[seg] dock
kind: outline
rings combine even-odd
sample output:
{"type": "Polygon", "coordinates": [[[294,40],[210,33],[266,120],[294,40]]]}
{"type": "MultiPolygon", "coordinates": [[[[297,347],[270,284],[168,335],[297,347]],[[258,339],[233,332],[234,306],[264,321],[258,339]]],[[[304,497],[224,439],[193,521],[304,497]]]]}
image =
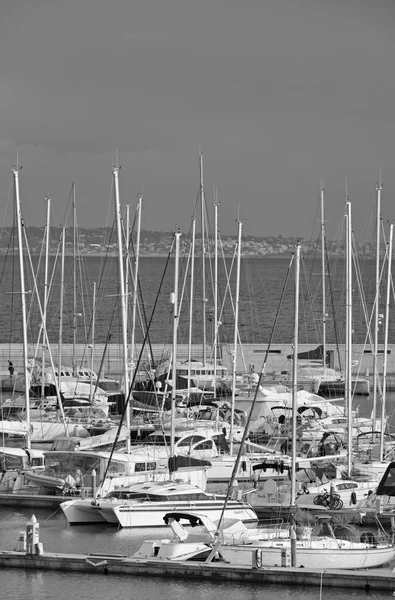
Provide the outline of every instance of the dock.
{"type": "Polygon", "coordinates": [[[43,570],[54,570],[101,574],[107,576],[116,575],[139,576],[209,580],[235,581],[253,583],[306,586],[328,588],[345,588],[360,589],[366,592],[387,591],[393,592],[395,588],[395,573],[389,570],[366,570],[362,571],[334,570],[323,571],[315,569],[288,567],[256,567],[240,566],[219,562],[210,563],[200,562],[181,562],[159,561],[155,559],[138,559],[120,555],[92,554],[81,555],[44,552],[41,548],[38,554],[15,551],[0,551],[0,568],[13,568],[43,570]]]}
{"type": "Polygon", "coordinates": [[[27,508],[47,508],[55,510],[58,508],[61,503],[72,498],[71,496],[63,495],[51,495],[28,493],[15,493],[10,492],[6,493],[0,493],[0,507],[27,508]]]}

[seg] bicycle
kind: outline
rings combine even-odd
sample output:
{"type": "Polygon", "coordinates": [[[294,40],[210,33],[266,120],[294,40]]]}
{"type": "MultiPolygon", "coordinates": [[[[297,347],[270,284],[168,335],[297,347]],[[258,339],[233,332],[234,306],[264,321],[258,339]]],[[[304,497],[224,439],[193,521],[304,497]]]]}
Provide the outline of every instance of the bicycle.
{"type": "Polygon", "coordinates": [[[324,506],[332,510],[340,510],[343,506],[343,502],[338,493],[334,492],[330,493],[325,489],[323,493],[318,495],[314,497],[313,502],[315,505],[319,505],[324,506]]]}

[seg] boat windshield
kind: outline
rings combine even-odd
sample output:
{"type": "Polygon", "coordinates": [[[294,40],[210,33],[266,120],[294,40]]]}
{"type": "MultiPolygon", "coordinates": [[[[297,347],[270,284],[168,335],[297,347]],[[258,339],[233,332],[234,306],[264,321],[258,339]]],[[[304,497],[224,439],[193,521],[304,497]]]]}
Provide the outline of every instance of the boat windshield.
{"type": "MultiPolygon", "coordinates": [[[[86,454],[83,452],[70,451],[72,452],[54,452],[46,454],[45,459],[45,471],[55,476],[64,478],[69,474],[74,477],[77,471],[81,472],[87,485],[92,485],[92,483],[85,480],[85,477],[92,478],[94,470],[96,473],[96,481],[100,481],[107,463],[106,459],[92,455],[86,454]]],[[[111,460],[108,471],[111,476],[118,474],[124,475],[127,471],[127,463],[111,460]]]]}
{"type": "Polygon", "coordinates": [[[17,470],[25,468],[23,457],[18,455],[18,456],[10,454],[5,453],[0,455],[0,466],[1,470],[17,470]]]}

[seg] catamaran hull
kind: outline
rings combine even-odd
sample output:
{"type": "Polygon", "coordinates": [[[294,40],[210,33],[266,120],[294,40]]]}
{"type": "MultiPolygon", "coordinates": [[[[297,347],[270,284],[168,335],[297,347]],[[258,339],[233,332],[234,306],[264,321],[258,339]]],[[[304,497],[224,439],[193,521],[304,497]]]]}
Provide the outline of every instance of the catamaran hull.
{"type": "MultiPolygon", "coordinates": [[[[175,511],[198,512],[207,515],[213,521],[220,519],[223,509],[223,500],[211,502],[184,502],[180,501],[166,502],[157,502],[153,505],[149,506],[128,505],[114,506],[111,511],[115,516],[117,520],[115,524],[121,527],[127,528],[140,527],[161,527],[165,526],[163,519],[164,515],[168,512],[175,511]]],[[[241,506],[240,503],[229,502],[225,510],[224,515],[224,519],[236,519],[246,523],[251,522],[256,522],[257,519],[255,511],[250,507],[246,506],[241,506]]],[[[107,512],[102,511],[106,519],[108,517],[107,512]]]]}

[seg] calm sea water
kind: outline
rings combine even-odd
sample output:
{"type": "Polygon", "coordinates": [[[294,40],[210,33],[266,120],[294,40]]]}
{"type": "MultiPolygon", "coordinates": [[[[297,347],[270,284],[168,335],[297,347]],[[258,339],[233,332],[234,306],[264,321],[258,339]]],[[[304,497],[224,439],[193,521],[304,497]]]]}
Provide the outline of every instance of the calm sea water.
{"type": "MultiPolygon", "coordinates": [[[[111,343],[121,342],[121,303],[119,293],[118,260],[115,256],[105,258],[97,257],[84,257],[77,261],[66,257],[63,280],[59,261],[51,257],[48,273],[46,322],[49,340],[58,344],[61,323],[63,343],[72,344],[75,334],[79,343],[90,343],[94,324],[94,342],[103,344],[111,333],[111,343]],[[60,316],[61,301],[63,305],[62,320],[60,316]],[[93,308],[96,316],[92,320],[93,308]]],[[[290,343],[293,336],[294,295],[295,276],[290,257],[247,257],[241,263],[238,326],[241,341],[245,343],[267,343],[271,338],[274,343],[290,343]]],[[[142,342],[149,322],[149,337],[151,342],[159,344],[172,339],[172,305],[169,297],[174,288],[174,260],[163,257],[140,258],[139,277],[139,292],[135,333],[137,342],[142,342]]],[[[301,260],[300,291],[300,313],[299,343],[319,344],[322,340],[322,282],[320,261],[311,257],[301,260]]],[[[1,343],[20,342],[22,333],[19,269],[16,258],[0,256],[0,319],[1,343]]],[[[192,342],[201,344],[203,337],[203,309],[206,315],[206,341],[211,344],[213,330],[214,290],[213,280],[214,266],[211,260],[205,260],[205,287],[202,282],[203,262],[197,258],[194,273],[192,323],[192,342]]],[[[345,266],[343,260],[333,259],[327,270],[325,302],[327,315],[327,342],[345,343],[345,266]]],[[[364,343],[375,295],[375,264],[371,259],[359,265],[360,275],[354,277],[353,290],[353,326],[355,343],[364,343]]],[[[236,263],[228,258],[218,264],[218,297],[219,343],[234,343],[234,307],[236,291],[236,263]]],[[[35,258],[33,277],[30,266],[26,267],[25,283],[28,318],[28,342],[33,345],[37,343],[41,320],[36,290],[40,290],[41,307],[44,307],[43,291],[44,287],[43,262],[35,258]]],[[[179,340],[187,343],[189,334],[191,285],[190,268],[185,258],[181,258],[179,279],[180,307],[179,340]]],[[[381,314],[385,315],[386,283],[383,275],[379,308],[381,314]]],[[[133,282],[129,276],[128,289],[128,304],[131,317],[133,282]]],[[[389,342],[395,341],[395,319],[390,319],[389,342]]],[[[379,329],[379,343],[384,342],[384,321],[382,317],[379,329]]]]}
{"type": "MultiPolygon", "coordinates": [[[[67,600],[81,598],[92,600],[126,599],[171,600],[186,598],[193,600],[230,600],[283,600],[289,599],[296,600],[346,600],[364,597],[371,599],[382,599],[392,595],[380,593],[323,588],[320,596],[320,588],[293,587],[277,585],[263,585],[229,582],[212,582],[197,580],[168,579],[147,577],[111,576],[78,573],[41,571],[10,569],[0,570],[0,598],[16,600],[67,600]]],[[[88,526],[68,526],[60,510],[52,514],[45,510],[37,510],[33,512],[40,524],[40,540],[47,551],[71,553],[107,552],[115,554],[130,555],[138,548],[142,540],[168,536],[167,529],[118,530],[112,527],[88,526]]],[[[22,510],[0,509],[1,549],[11,550],[15,547],[19,531],[24,530],[31,517],[31,510],[22,510]]]]}
{"type": "MultiPolygon", "coordinates": [[[[363,597],[382,599],[385,595],[351,590],[338,590],[311,588],[253,585],[222,582],[171,580],[135,577],[110,577],[71,573],[0,570],[0,597],[18,600],[68,600],[78,598],[105,600],[111,598],[172,600],[176,598],[234,600],[268,599],[317,600],[343,600],[363,597]]],[[[51,259],[47,322],[49,339],[55,343],[59,340],[60,306],[63,291],[63,343],[69,344],[73,342],[74,307],[78,316],[76,331],[78,343],[88,343],[92,334],[93,292],[95,288],[95,341],[104,342],[110,332],[112,344],[121,340],[119,284],[117,259],[113,257],[106,259],[89,257],[75,263],[71,258],[66,259],[65,278],[61,282],[59,263],[51,259]]],[[[242,260],[239,313],[239,328],[241,340],[246,343],[268,343],[275,322],[274,342],[290,342],[293,334],[293,305],[294,277],[289,258],[250,258],[242,260]]],[[[69,527],[60,511],[53,514],[38,509],[35,514],[40,524],[40,536],[46,550],[72,553],[103,552],[131,555],[146,537],[166,537],[166,530],[118,530],[107,527],[69,527]]],[[[169,301],[174,279],[173,262],[163,258],[142,258],[140,264],[141,292],[144,301],[138,305],[139,323],[153,321],[150,328],[151,342],[160,343],[172,338],[172,306],[169,301]]],[[[1,343],[20,342],[22,329],[17,261],[0,257],[0,317],[1,343]]],[[[320,312],[322,304],[319,261],[309,259],[302,262],[300,342],[316,344],[320,342],[320,312]]],[[[219,266],[220,342],[233,340],[234,319],[231,297],[235,297],[236,269],[230,258],[219,266]]],[[[328,289],[328,341],[336,342],[337,331],[344,332],[344,263],[333,261],[331,283],[328,289]]],[[[197,259],[195,269],[193,342],[202,342],[203,296],[206,313],[210,318],[214,305],[212,283],[203,288],[201,281],[202,262],[197,259]]],[[[19,531],[24,529],[31,516],[31,510],[0,509],[0,548],[8,550],[15,547],[19,531]]],[[[26,278],[27,301],[29,318],[28,343],[36,344],[40,324],[38,304],[35,295],[35,278],[28,272],[26,278]]],[[[190,277],[180,276],[180,291],[183,295],[179,332],[187,338],[189,319],[190,277]]],[[[369,313],[374,295],[374,261],[368,261],[363,267],[364,294],[369,313]]],[[[366,327],[360,300],[355,299],[354,340],[360,343],[365,339],[366,327]]],[[[43,266],[35,260],[35,274],[38,289],[42,290],[43,266]]],[[[368,414],[371,409],[369,398],[361,398],[361,414],[368,414]]],[[[142,341],[144,328],[140,324],[136,328],[136,342],[142,341]]],[[[394,343],[395,318],[390,329],[390,343],[394,343]]],[[[206,332],[208,340],[213,330],[209,317],[206,332]]],[[[213,265],[206,260],[206,273],[213,274],[213,265]]],[[[359,284],[355,282],[355,296],[360,299],[359,284]]],[[[393,393],[387,395],[389,405],[395,403],[393,393]]],[[[181,271],[185,271],[186,261],[181,259],[181,271]]],[[[380,343],[384,334],[380,330],[380,343]]]]}

